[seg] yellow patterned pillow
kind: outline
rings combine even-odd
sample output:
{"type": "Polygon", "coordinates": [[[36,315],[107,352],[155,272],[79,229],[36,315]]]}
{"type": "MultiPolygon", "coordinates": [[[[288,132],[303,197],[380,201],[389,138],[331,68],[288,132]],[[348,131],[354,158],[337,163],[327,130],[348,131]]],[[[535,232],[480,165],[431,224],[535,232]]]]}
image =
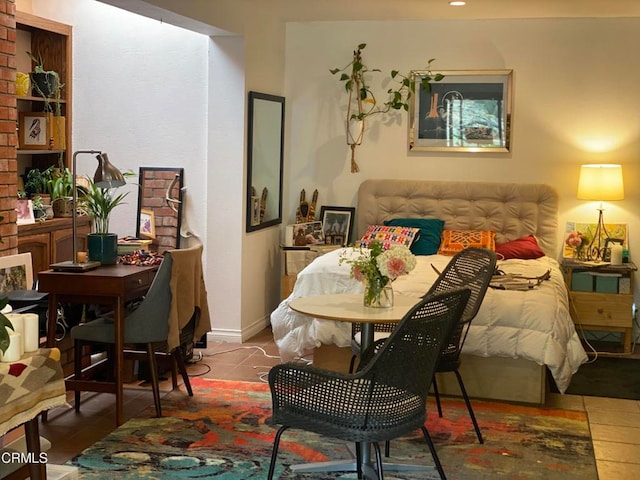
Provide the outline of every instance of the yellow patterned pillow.
{"type": "Polygon", "coordinates": [[[420,229],[416,228],[396,226],[370,225],[364,235],[357,243],[358,246],[365,247],[369,247],[370,242],[377,241],[382,243],[384,248],[387,249],[394,245],[403,245],[410,247],[413,242],[419,235],[420,229]]]}
{"type": "Polygon", "coordinates": [[[438,254],[443,255],[454,255],[464,249],[471,247],[483,248],[495,251],[495,231],[468,230],[443,230],[442,237],[438,254]]]}

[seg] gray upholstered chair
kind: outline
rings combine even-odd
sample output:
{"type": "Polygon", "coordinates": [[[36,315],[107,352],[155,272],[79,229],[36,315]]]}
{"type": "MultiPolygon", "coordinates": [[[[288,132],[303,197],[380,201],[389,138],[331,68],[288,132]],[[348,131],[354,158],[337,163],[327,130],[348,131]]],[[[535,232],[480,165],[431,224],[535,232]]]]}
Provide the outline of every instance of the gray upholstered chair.
{"type": "MultiPolygon", "coordinates": [[[[145,358],[149,361],[155,408],[158,417],[162,416],[160,401],[159,384],[156,357],[156,349],[167,341],[169,329],[169,319],[172,297],[170,285],[173,261],[171,251],[166,251],[149,291],[136,309],[126,314],[124,322],[124,344],[146,344],[146,356],[141,356],[139,351],[127,349],[126,354],[132,355],[136,358],[145,358]]],[[[83,375],[81,361],[82,345],[86,343],[97,343],[114,345],[115,339],[114,325],[111,318],[101,317],[97,319],[76,326],[71,329],[71,335],[75,343],[74,351],[75,379],[81,379],[83,375]]],[[[175,369],[179,370],[189,395],[193,395],[184,360],[179,347],[169,352],[159,352],[170,355],[174,374],[173,384],[175,389],[175,369]]],[[[75,391],[75,409],[79,412],[80,402],[80,391],[75,391]]]]}
{"type": "Polygon", "coordinates": [[[427,395],[440,353],[460,319],[469,296],[469,289],[461,289],[425,298],[409,311],[366,366],[354,374],[343,374],[296,363],[279,364],[270,370],[269,377],[273,410],[272,423],[280,425],[274,440],[268,479],[272,479],[281,435],[289,428],[297,428],[356,443],[358,479],[363,473],[383,479],[383,466],[379,442],[393,439],[417,429],[421,429],[433,457],[436,469],[444,480],[445,474],[425,425],[427,395]],[[362,457],[363,445],[373,444],[376,455],[376,472],[362,457]]]}

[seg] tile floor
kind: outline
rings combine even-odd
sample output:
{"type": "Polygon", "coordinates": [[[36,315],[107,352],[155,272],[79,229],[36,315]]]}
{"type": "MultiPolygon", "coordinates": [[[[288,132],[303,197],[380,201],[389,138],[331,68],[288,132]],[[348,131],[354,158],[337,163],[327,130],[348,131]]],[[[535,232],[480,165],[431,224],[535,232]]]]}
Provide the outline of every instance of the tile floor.
{"type": "MultiPolygon", "coordinates": [[[[634,480],[640,477],[640,401],[569,395],[550,394],[547,405],[572,410],[585,410],[588,414],[600,480],[634,480]]],[[[52,447],[47,454],[50,463],[62,464],[107,434],[115,428],[113,403],[109,394],[83,393],[81,413],[76,414],[75,410],[58,408],[50,411],[48,422],[41,424],[41,434],[51,441],[52,447]]],[[[273,342],[270,328],[243,344],[210,342],[207,349],[195,350],[194,361],[202,355],[202,359],[188,366],[189,374],[193,376],[250,381],[262,381],[271,366],[279,362],[277,349],[273,342]]],[[[138,386],[126,389],[124,406],[126,418],[134,417],[143,409],[153,404],[153,398],[150,389],[138,386]]],[[[164,390],[171,389],[168,383],[160,387],[164,390]]]]}

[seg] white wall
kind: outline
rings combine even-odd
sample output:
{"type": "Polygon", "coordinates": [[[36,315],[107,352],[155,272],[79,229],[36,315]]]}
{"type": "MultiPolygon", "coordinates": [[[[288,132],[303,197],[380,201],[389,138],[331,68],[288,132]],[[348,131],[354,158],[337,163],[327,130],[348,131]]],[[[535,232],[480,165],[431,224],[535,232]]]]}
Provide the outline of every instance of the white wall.
{"type": "MultiPolygon", "coordinates": [[[[596,222],[598,205],[576,200],[576,191],[580,163],[621,163],[625,172],[626,200],[605,204],[606,222],[629,223],[630,253],[640,257],[640,194],[634,184],[640,176],[640,117],[636,111],[640,102],[640,65],[628,59],[629,46],[640,42],[640,19],[540,19],[528,20],[320,22],[287,24],[286,77],[286,96],[289,107],[287,136],[290,146],[286,176],[289,193],[285,208],[292,222],[300,189],[319,189],[319,204],[353,206],[358,185],[366,178],[397,178],[544,183],[555,186],[560,198],[558,245],[565,239],[562,231],[567,220],[596,222]],[[328,70],[346,65],[350,60],[352,51],[360,43],[367,43],[363,56],[366,64],[386,72],[371,84],[381,83],[391,69],[423,69],[428,59],[435,57],[434,68],[444,70],[512,69],[514,73],[512,130],[512,148],[509,154],[434,153],[407,152],[407,114],[401,114],[388,122],[370,121],[363,143],[355,152],[361,173],[350,174],[350,151],[345,142],[344,125],[346,97],[342,84],[328,70]]],[[[378,91],[382,98],[386,90],[380,87],[378,91]]]]}
{"type": "MultiPolygon", "coordinates": [[[[227,256],[222,261],[215,251],[225,239],[214,229],[215,239],[209,243],[208,236],[212,225],[225,224],[224,213],[235,210],[235,217],[241,212],[242,162],[235,159],[237,183],[227,186],[237,194],[235,209],[220,207],[219,191],[211,197],[209,190],[209,179],[230,168],[224,165],[225,157],[212,154],[209,145],[209,71],[210,57],[215,58],[216,52],[207,36],[141,16],[92,0],[32,0],[17,3],[17,9],[71,25],[73,29],[73,150],[96,149],[108,152],[110,160],[122,170],[133,170],[137,175],[139,167],[184,167],[186,194],[183,210],[183,230],[196,234],[205,245],[204,258],[206,279],[214,324],[235,337],[239,335],[240,326],[239,315],[240,254],[227,256]],[[216,274],[222,269],[231,272],[228,276],[216,274]]],[[[121,188],[129,191],[125,204],[116,208],[112,215],[110,229],[120,236],[135,234],[138,191],[136,184],[121,188]]],[[[97,163],[88,155],[78,155],[78,173],[93,174],[97,163]]],[[[197,237],[181,240],[183,246],[198,241],[197,237]]],[[[236,136],[236,145],[242,145],[243,135],[241,130],[236,136]]],[[[237,122],[241,126],[244,121],[241,115],[237,122]]],[[[240,100],[244,96],[241,85],[240,100]]],[[[240,232],[239,220],[235,227],[240,232]]]]}

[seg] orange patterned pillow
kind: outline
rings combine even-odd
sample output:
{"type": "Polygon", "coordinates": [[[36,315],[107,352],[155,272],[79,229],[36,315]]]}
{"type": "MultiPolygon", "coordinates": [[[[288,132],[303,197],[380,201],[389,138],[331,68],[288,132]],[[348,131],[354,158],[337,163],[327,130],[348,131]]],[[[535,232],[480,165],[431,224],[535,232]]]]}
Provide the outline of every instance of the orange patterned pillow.
{"type": "Polygon", "coordinates": [[[466,230],[443,230],[442,237],[438,254],[443,255],[454,255],[466,248],[472,247],[483,248],[495,251],[495,231],[466,230]]]}

